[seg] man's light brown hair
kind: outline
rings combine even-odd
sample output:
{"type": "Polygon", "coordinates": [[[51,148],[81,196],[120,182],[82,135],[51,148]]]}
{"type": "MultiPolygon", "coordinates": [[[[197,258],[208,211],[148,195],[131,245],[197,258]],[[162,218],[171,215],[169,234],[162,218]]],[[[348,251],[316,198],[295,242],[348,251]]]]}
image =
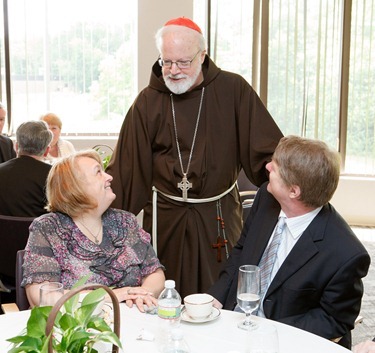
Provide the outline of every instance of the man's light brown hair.
{"type": "Polygon", "coordinates": [[[333,195],[337,187],[340,174],[340,156],[338,152],[332,149],[323,141],[304,138],[297,136],[288,136],[281,139],[274,153],[273,160],[277,165],[279,169],[280,176],[287,186],[298,185],[301,191],[300,199],[306,206],[319,207],[329,202],[333,195]]]}

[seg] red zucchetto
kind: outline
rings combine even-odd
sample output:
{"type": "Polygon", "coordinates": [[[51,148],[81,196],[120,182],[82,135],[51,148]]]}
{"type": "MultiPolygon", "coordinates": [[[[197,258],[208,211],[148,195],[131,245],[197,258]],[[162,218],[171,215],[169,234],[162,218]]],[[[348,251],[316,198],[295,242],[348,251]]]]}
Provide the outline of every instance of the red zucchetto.
{"type": "Polygon", "coordinates": [[[200,28],[196,23],[189,19],[184,17],[180,17],[167,21],[164,26],[172,25],[176,25],[183,26],[190,28],[202,34],[202,32],[200,28]]]}

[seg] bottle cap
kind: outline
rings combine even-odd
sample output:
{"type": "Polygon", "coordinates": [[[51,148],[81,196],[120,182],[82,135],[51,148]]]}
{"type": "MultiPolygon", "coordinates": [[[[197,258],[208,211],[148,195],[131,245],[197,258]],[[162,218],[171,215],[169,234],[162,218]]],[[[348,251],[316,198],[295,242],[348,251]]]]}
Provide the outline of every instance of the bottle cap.
{"type": "Polygon", "coordinates": [[[168,288],[175,288],[175,281],[173,280],[166,280],[165,283],[165,287],[168,288]]]}

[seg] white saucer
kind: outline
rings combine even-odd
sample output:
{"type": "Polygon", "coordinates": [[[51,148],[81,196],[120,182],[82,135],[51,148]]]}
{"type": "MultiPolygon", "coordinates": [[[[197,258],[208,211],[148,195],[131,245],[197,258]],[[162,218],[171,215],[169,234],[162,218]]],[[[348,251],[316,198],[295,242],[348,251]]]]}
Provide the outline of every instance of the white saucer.
{"type": "Polygon", "coordinates": [[[207,317],[200,319],[194,319],[188,315],[184,307],[182,310],[181,315],[181,319],[186,322],[195,323],[203,323],[215,320],[216,319],[220,316],[220,310],[214,307],[213,306],[213,310],[211,314],[207,317]]]}

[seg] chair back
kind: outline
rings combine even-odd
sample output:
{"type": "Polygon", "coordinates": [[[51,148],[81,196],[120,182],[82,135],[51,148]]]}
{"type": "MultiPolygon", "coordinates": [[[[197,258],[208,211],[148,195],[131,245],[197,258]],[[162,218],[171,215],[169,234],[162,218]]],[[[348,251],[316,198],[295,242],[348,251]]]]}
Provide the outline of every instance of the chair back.
{"type": "Polygon", "coordinates": [[[247,217],[250,213],[250,209],[254,200],[258,187],[251,183],[249,179],[247,177],[243,170],[241,170],[238,177],[237,183],[239,191],[243,209],[243,221],[245,222],[247,217]]]}
{"type": "Polygon", "coordinates": [[[0,252],[0,277],[5,276],[6,279],[12,279],[15,284],[16,270],[16,259],[17,251],[25,248],[29,234],[29,227],[35,217],[17,217],[0,215],[0,245],[1,243],[0,252]]]}
{"type": "Polygon", "coordinates": [[[17,250],[16,261],[16,303],[20,311],[21,310],[26,310],[30,308],[30,305],[28,301],[25,288],[20,286],[22,282],[23,276],[23,270],[22,266],[24,261],[24,256],[25,250],[19,250],[18,252],[17,250]]]}

